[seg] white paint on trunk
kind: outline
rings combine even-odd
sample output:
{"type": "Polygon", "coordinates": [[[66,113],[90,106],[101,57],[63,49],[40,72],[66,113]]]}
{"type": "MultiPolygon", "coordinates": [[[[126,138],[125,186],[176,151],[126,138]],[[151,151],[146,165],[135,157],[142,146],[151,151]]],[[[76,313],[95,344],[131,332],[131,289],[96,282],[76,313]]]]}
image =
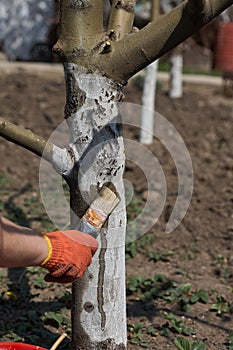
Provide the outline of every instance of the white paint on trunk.
{"type": "MultiPolygon", "coordinates": [[[[78,163],[78,170],[73,179],[74,184],[78,179],[78,186],[85,201],[90,204],[94,197],[97,189],[107,182],[113,182],[121,199],[119,204],[109,218],[108,223],[108,228],[102,229],[98,238],[99,242],[99,248],[93,259],[92,264],[82,279],[76,283],[74,288],[73,329],[73,339],[76,345],[76,349],[96,349],[98,345],[101,350],[99,343],[112,339],[116,345],[121,344],[121,350],[126,344],[127,337],[126,330],[125,265],[125,233],[126,221],[123,180],[122,179],[125,161],[121,122],[118,112],[117,103],[121,96],[121,92],[118,86],[110,80],[96,73],[89,73],[74,64],[65,64],[65,70],[67,90],[66,116],[70,131],[70,142],[73,149],[75,148],[80,157],[78,163]]],[[[72,228],[79,228],[80,222],[79,218],[73,213],[71,222],[72,228]]],[[[114,349],[109,344],[104,349],[114,349]]]]}
{"type": "Polygon", "coordinates": [[[51,163],[55,170],[60,174],[65,175],[69,175],[69,174],[73,168],[74,167],[75,159],[74,157],[72,158],[67,148],[59,148],[58,146],[54,145],[53,146],[53,151],[51,163]]]}
{"type": "Polygon", "coordinates": [[[183,58],[182,54],[173,54],[170,59],[170,66],[171,64],[170,72],[170,85],[169,96],[172,98],[178,98],[182,97],[183,91],[182,75],[183,67],[183,58]]]}
{"type": "Polygon", "coordinates": [[[144,144],[150,144],[153,142],[154,124],[154,110],[155,98],[157,78],[158,64],[158,59],[154,62],[146,67],[145,79],[144,84],[142,100],[141,126],[140,135],[140,142],[144,144]]]}

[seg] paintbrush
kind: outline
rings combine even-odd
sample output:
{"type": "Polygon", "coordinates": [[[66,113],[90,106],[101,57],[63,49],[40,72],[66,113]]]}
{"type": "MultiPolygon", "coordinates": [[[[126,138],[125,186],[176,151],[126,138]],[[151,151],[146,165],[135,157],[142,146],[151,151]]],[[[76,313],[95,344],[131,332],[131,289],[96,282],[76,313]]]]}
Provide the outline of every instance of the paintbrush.
{"type": "Polygon", "coordinates": [[[103,226],[107,219],[119,202],[120,200],[117,194],[111,188],[104,185],[100,190],[95,198],[81,219],[80,231],[91,235],[96,238],[102,226],[103,226]]]}

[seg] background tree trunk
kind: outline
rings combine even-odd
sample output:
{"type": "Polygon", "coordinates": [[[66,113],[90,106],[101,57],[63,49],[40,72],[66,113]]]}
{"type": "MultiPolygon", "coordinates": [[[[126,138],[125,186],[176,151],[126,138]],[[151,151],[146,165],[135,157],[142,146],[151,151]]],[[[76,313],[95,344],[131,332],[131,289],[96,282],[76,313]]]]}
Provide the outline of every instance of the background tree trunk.
{"type": "Polygon", "coordinates": [[[182,46],[180,46],[172,50],[170,58],[170,67],[169,88],[169,96],[174,99],[182,97],[183,93],[183,77],[182,79],[183,71],[183,59],[182,46]]]}
{"type": "MultiPolygon", "coordinates": [[[[156,92],[157,78],[158,66],[159,60],[157,60],[152,63],[146,67],[145,75],[145,79],[143,88],[142,103],[141,123],[140,138],[140,142],[144,144],[150,144],[153,142],[154,124],[154,116],[155,100],[156,92]]],[[[160,0],[152,0],[152,10],[151,14],[152,20],[158,18],[160,11],[160,0]]]]}
{"type": "Polygon", "coordinates": [[[154,122],[154,112],[155,106],[156,86],[157,80],[158,64],[158,59],[146,68],[145,74],[145,78],[143,87],[142,104],[141,122],[140,137],[140,142],[143,144],[150,144],[153,142],[154,122]]]}

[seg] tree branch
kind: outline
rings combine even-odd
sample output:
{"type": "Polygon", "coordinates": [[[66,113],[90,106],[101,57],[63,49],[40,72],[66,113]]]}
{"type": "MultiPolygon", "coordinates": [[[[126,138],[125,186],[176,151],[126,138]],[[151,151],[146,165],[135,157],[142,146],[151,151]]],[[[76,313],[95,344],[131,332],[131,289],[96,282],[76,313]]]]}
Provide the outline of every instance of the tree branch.
{"type": "Polygon", "coordinates": [[[7,121],[0,117],[0,136],[1,136],[8,140],[29,150],[38,156],[43,157],[50,162],[52,158],[53,144],[46,141],[46,140],[35,134],[30,130],[26,129],[11,123],[7,121]]]}
{"type": "Polygon", "coordinates": [[[160,1],[158,0],[153,0],[152,3],[151,16],[152,20],[154,20],[158,18],[160,14],[160,1]]]}
{"type": "Polygon", "coordinates": [[[56,171],[62,174],[67,174],[73,168],[74,162],[74,156],[73,159],[67,149],[62,149],[53,144],[34,133],[30,130],[21,127],[11,123],[7,121],[0,117],[0,135],[7,140],[12,142],[30,151],[40,157],[43,158],[53,165],[56,171]]]}
{"type": "Polygon", "coordinates": [[[111,31],[115,34],[115,39],[118,40],[122,38],[127,34],[131,32],[133,24],[134,18],[134,10],[136,2],[136,0],[114,0],[112,6],[109,22],[108,30],[111,31]]]}
{"type": "Polygon", "coordinates": [[[87,55],[89,51],[93,49],[98,43],[104,32],[103,23],[103,1],[95,0],[60,0],[60,33],[58,42],[55,45],[53,50],[59,55],[62,61],[71,62],[84,59],[87,55]]]}
{"type": "Polygon", "coordinates": [[[102,64],[107,74],[118,81],[125,82],[136,73],[178,45],[209,22],[227,8],[233,4],[233,0],[186,0],[173,10],[150,23],[138,32],[126,36],[113,44],[113,49],[108,56],[108,60],[103,60],[100,64],[102,64]]]}

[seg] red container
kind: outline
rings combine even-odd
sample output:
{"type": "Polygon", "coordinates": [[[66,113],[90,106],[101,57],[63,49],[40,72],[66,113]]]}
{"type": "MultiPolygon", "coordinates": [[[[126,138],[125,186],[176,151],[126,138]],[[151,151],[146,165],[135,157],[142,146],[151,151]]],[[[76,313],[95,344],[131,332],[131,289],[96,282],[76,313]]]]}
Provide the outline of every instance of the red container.
{"type": "Polygon", "coordinates": [[[214,67],[224,72],[233,72],[233,22],[228,22],[230,23],[221,23],[218,30],[217,34],[215,50],[215,56],[214,58],[215,62],[214,67]]]}
{"type": "Polygon", "coordinates": [[[43,348],[39,346],[28,344],[13,342],[0,342],[0,350],[46,350],[48,349],[43,348]]]}

